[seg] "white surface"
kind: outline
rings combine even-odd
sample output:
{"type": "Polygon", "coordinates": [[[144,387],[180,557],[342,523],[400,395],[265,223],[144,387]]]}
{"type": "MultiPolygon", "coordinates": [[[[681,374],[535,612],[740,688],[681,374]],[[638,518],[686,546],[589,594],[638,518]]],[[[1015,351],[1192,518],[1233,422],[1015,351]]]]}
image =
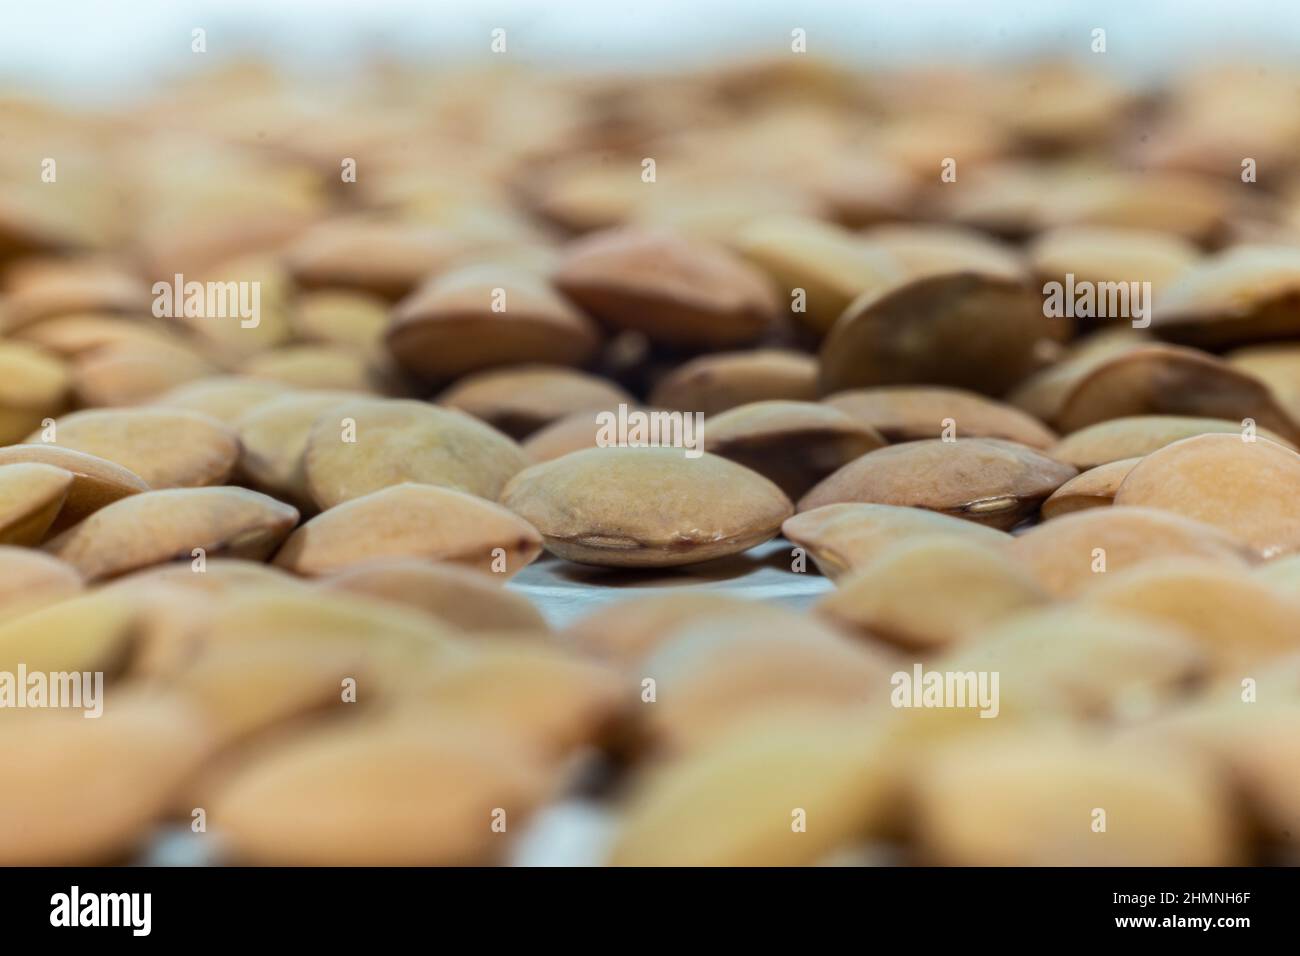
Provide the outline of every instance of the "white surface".
{"type": "Polygon", "coordinates": [[[554,628],[562,628],[583,615],[609,603],[643,595],[708,591],[715,591],[742,598],[771,601],[797,609],[806,608],[821,595],[833,589],[833,584],[816,570],[810,558],[806,561],[808,570],[801,573],[792,571],[791,544],[781,537],[736,556],[676,569],[638,570],[600,568],[574,564],[546,555],[523,570],[507,586],[530,598],[554,628]]]}
{"type": "Polygon", "coordinates": [[[510,865],[526,867],[568,866],[599,866],[606,860],[616,827],[616,818],[606,804],[573,799],[556,804],[541,811],[531,820],[528,829],[513,848],[510,865]]]}
{"type": "Polygon", "coordinates": [[[1108,47],[1104,68],[1125,75],[1155,75],[1196,62],[1248,52],[1280,63],[1300,50],[1300,5],[1291,0],[1090,0],[1086,4],[1035,0],[926,0],[904,5],[888,0],[655,0],[645,3],[611,3],[606,0],[365,0],[136,0],[124,3],[95,0],[0,0],[0,88],[52,89],[80,100],[105,98],[199,66],[190,48],[192,28],[207,29],[205,64],[250,54],[263,55],[287,67],[313,68],[325,63],[334,74],[381,54],[434,66],[486,54],[492,28],[508,30],[510,56],[579,69],[714,62],[745,55],[788,52],[792,27],[806,29],[809,53],[880,65],[920,60],[1002,62],[1032,55],[1088,57],[1092,28],[1107,29],[1108,47]]]}

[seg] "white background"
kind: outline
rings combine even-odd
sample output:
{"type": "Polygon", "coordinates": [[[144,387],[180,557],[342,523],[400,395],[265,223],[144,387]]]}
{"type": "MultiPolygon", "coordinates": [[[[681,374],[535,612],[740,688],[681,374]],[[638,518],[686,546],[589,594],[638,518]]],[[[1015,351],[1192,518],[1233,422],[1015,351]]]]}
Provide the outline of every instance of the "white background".
{"type": "Polygon", "coordinates": [[[511,55],[588,70],[712,60],[756,52],[788,50],[790,30],[797,25],[809,31],[809,53],[827,53],[865,64],[886,64],[913,59],[1010,59],[1034,53],[1087,57],[1091,29],[1104,26],[1108,36],[1108,69],[1136,79],[1175,67],[1245,53],[1263,61],[1300,63],[1300,0],[857,0],[786,2],[763,0],[265,0],[0,0],[0,90],[52,91],[81,98],[108,98],[194,67],[189,31],[197,25],[207,29],[210,58],[260,51],[292,67],[322,65],[344,69],[378,50],[433,64],[484,55],[492,27],[507,28],[511,55]]]}

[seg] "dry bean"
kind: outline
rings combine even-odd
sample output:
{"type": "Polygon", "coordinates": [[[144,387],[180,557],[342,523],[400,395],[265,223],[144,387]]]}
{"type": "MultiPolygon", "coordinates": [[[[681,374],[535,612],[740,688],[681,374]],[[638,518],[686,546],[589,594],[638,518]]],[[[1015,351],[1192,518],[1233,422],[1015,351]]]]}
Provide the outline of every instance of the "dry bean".
{"type": "Polygon", "coordinates": [[[765,276],[721,246],[656,230],[622,229],[596,233],[578,240],[568,249],[553,278],[558,288],[578,305],[613,328],[642,331],[654,342],[683,347],[720,348],[757,340],[775,319],[776,300],[765,276]]]}
{"type": "Polygon", "coordinates": [[[687,753],[707,747],[741,717],[777,708],[849,710],[885,699],[895,662],[891,654],[870,643],[851,640],[829,624],[807,619],[792,622],[778,613],[759,621],[748,613],[722,612],[693,619],[672,630],[634,669],[625,697],[630,741],[660,754],[687,753]],[[653,699],[647,699],[649,681],[653,681],[653,699]]]}
{"type": "Polygon", "coordinates": [[[206,414],[227,425],[232,425],[242,416],[263,403],[286,393],[288,389],[280,383],[254,379],[242,376],[212,376],[176,388],[156,398],[152,404],[171,408],[186,409],[206,414]]]}
{"type": "Polygon", "coordinates": [[[20,547],[0,546],[0,621],[7,621],[77,594],[83,589],[83,581],[79,573],[69,565],[42,552],[20,547]]]}
{"type": "Polygon", "coordinates": [[[1295,626],[1300,604],[1244,570],[1233,570],[1219,563],[1173,560],[1149,563],[1098,583],[1082,597],[1088,607],[1113,609],[1139,614],[1182,629],[1194,638],[1211,663],[1214,672],[1227,678],[1249,676],[1250,671],[1268,659],[1300,649],[1300,633],[1295,626]]]}
{"type": "Polygon", "coordinates": [[[460,491],[425,484],[401,483],[344,502],[311,519],[289,537],[275,559],[275,564],[299,574],[313,576],[332,573],[375,558],[419,557],[432,561],[448,561],[511,577],[539,555],[543,539],[531,524],[500,506],[460,491]]]}
{"type": "Polygon", "coordinates": [[[744,227],[735,238],[734,244],[744,256],[768,274],[787,297],[802,288],[806,298],[803,311],[796,311],[794,316],[815,333],[826,334],[851,301],[866,291],[883,287],[903,277],[903,267],[886,252],[867,246],[851,233],[824,222],[791,216],[758,220],[744,227]]]}
{"type": "Polygon", "coordinates": [[[844,716],[789,717],[783,714],[779,723],[753,728],[738,727],[734,736],[710,750],[664,767],[637,788],[608,862],[628,866],[760,866],[813,864],[837,848],[880,828],[887,804],[885,776],[871,738],[844,716]]]}
{"type": "MultiPolygon", "coordinates": [[[[1124,459],[1141,458],[1176,441],[1202,434],[1243,434],[1242,422],[1238,421],[1170,415],[1139,415],[1112,419],[1087,426],[1065,437],[1049,450],[1052,457],[1076,466],[1082,470],[1124,459]]],[[[1267,429],[1259,429],[1256,434],[1292,448],[1289,442],[1267,429]]]]}
{"type": "Polygon", "coordinates": [[[504,810],[511,834],[521,829],[529,814],[553,789],[547,770],[531,752],[489,730],[452,722],[433,724],[416,714],[355,724],[347,728],[322,728],[289,738],[239,770],[211,796],[210,818],[230,842],[233,857],[241,862],[280,865],[480,865],[499,862],[506,844],[492,828],[494,810],[504,810]]]}
{"type": "Polygon", "coordinates": [[[500,500],[539,530],[549,551],[569,560],[606,566],[661,567],[694,563],[743,551],[776,535],[783,520],[792,514],[790,502],[777,486],[756,473],[712,454],[687,459],[684,449],[609,447],[577,452],[524,470],[507,485],[500,500]]]}
{"type": "Polygon", "coordinates": [[[1115,505],[1136,505],[1163,509],[1210,524],[1253,547],[1261,557],[1268,558],[1300,550],[1300,496],[1294,492],[1300,485],[1300,454],[1266,439],[1246,441],[1239,435],[1211,434],[1180,440],[1146,456],[1126,477],[1115,496],[1115,505]]]}
{"type": "Polygon", "coordinates": [[[768,400],[811,401],[817,397],[817,364],[814,358],[798,352],[774,349],[761,349],[748,352],[723,353],[701,356],[682,365],[665,375],[655,386],[650,397],[651,405],[711,416],[738,406],[768,400]]]}
{"type": "Polygon", "coordinates": [[[450,625],[471,632],[539,632],[547,630],[545,619],[527,597],[501,587],[500,575],[491,575],[453,564],[436,564],[409,558],[380,559],[350,567],[319,581],[322,587],[389,601],[427,612],[450,625]]]}
{"type": "Polygon", "coordinates": [[[448,379],[492,367],[534,363],[579,366],[592,357],[601,336],[593,322],[562,299],[543,279],[515,268],[486,264],[451,271],[440,276],[397,305],[385,337],[389,351],[403,367],[431,379],[448,379]]]}
{"type": "Polygon", "coordinates": [[[1135,229],[1091,226],[1056,229],[1040,234],[1031,245],[1028,254],[1035,272],[1042,281],[1064,282],[1067,274],[1074,276],[1074,282],[1111,283],[1150,282],[1153,291],[1162,291],[1196,264],[1200,256],[1195,246],[1186,240],[1163,232],[1135,229]]]}
{"type": "Polygon", "coordinates": [[[619,386],[598,377],[570,369],[539,366],[527,366],[468,375],[438,397],[439,404],[467,413],[517,439],[521,439],[568,415],[579,411],[616,409],[620,404],[634,405],[635,400],[619,386]]]}
{"type": "Polygon", "coordinates": [[[323,414],[350,398],[346,393],[308,390],[275,395],[253,406],[231,423],[240,439],[241,451],[238,473],[241,482],[294,505],[301,511],[316,511],[316,504],[308,487],[305,456],[312,427],[323,414]]]}
{"type": "Polygon", "coordinates": [[[950,424],[953,436],[984,438],[1000,438],[1044,450],[1052,447],[1058,440],[1056,435],[1039,421],[1015,408],[962,389],[921,386],[886,386],[840,392],[823,399],[825,403],[846,413],[861,423],[877,430],[888,440],[894,443],[941,437],[950,424]]]}
{"type": "Polygon", "coordinates": [[[950,746],[922,773],[917,791],[918,839],[927,861],[945,865],[1225,865],[1240,858],[1228,792],[1199,760],[1150,748],[1123,747],[1040,732],[950,746]],[[1104,814],[1104,830],[1098,828],[1099,812],[1104,814]]]}
{"type": "Polygon", "coordinates": [[[1027,566],[1050,592],[1061,597],[1073,596],[1102,581],[1148,562],[1174,558],[1186,558],[1218,563],[1229,569],[1243,569],[1255,557],[1245,543],[1208,524],[1155,508],[1130,506],[1087,510],[1055,519],[1026,531],[1011,542],[1007,551],[1027,566]]]}
{"type": "Polygon", "coordinates": [[[549,758],[564,757],[578,748],[603,742],[627,693],[616,671],[608,666],[546,645],[541,634],[522,635],[518,630],[485,636],[474,653],[443,661],[426,672],[415,671],[412,680],[400,682],[405,707],[451,726],[462,722],[494,731],[549,758]]]}
{"type": "Polygon", "coordinates": [[[1074,467],[1052,459],[1025,446],[996,439],[962,439],[954,442],[931,440],[910,442],[874,451],[841,468],[812,489],[797,503],[800,512],[836,503],[857,502],[920,507],[1007,530],[1035,513],[1044,499],[1078,472],[1074,467]]]}
{"type": "Polygon", "coordinates": [[[1300,293],[1300,252],[1292,247],[1253,244],[1230,249],[1203,262],[1171,284],[1162,297],[1153,330],[1165,339],[1202,348],[1216,349],[1300,335],[1300,320],[1295,313],[1296,298],[1300,293]]]}
{"type": "Polygon", "coordinates": [[[769,479],[792,499],[796,499],[830,474],[864,454],[884,446],[886,441],[880,434],[836,409],[814,403],[782,401],[763,401],[732,408],[706,420],[704,430],[704,450],[744,465],[769,479]]]}
{"type": "Polygon", "coordinates": [[[821,346],[819,383],[823,394],[854,388],[896,384],[928,384],[961,387],[992,395],[1003,394],[1040,366],[1042,349],[1066,335],[1062,322],[1045,319],[1039,294],[1025,282],[990,272],[962,272],[920,277],[863,295],[848,306],[821,346]]]}
{"type": "Polygon", "coordinates": [[[0,448],[0,466],[25,462],[40,463],[57,467],[71,474],[72,481],[58,515],[50,529],[50,533],[57,533],[75,524],[100,508],[120,499],[149,489],[147,484],[138,476],[113,462],[85,453],[47,444],[13,445],[0,448]]]}
{"type": "Polygon", "coordinates": [[[103,864],[117,861],[147,840],[152,826],[161,820],[172,792],[196,766],[206,747],[206,728],[189,707],[168,697],[116,696],[99,719],[86,720],[80,712],[63,710],[30,710],[7,715],[0,723],[0,758],[6,766],[26,768],[31,777],[21,786],[8,786],[0,790],[0,865],[103,864]]]}
{"type": "Polygon", "coordinates": [[[918,508],[879,504],[855,503],[839,503],[820,507],[799,513],[783,522],[782,533],[793,543],[806,550],[823,573],[833,580],[868,565],[885,550],[896,542],[924,536],[956,537],[997,548],[1012,540],[1005,532],[954,517],[918,508]]]}
{"type": "Polygon", "coordinates": [[[19,463],[0,466],[0,545],[34,546],[43,539],[66,500],[74,479],[71,473],[52,465],[36,463],[19,463]]]}
{"type": "MultiPolygon", "coordinates": [[[[56,420],[48,443],[108,460],[134,473],[152,489],[219,485],[229,478],[239,457],[239,444],[234,432],[206,414],[180,409],[142,407],[127,409],[92,409],[75,412],[56,420]]],[[[27,437],[27,443],[45,442],[45,433],[43,429],[27,437]]]]}
{"type": "Polygon", "coordinates": [[[1078,721],[1140,720],[1181,699],[1207,675],[1209,660],[1190,634],[1174,624],[1154,621],[1139,614],[1105,608],[1070,604],[1031,610],[1007,617],[969,635],[969,639],[930,665],[948,673],[998,673],[998,719],[1042,723],[1057,714],[1078,721]]]}
{"type": "Polygon", "coordinates": [[[272,554],[299,519],[297,510],[268,496],[236,487],[179,489],[146,492],[111,503],[47,543],[46,550],[77,568],[90,581],[114,577],[130,571],[171,560],[205,560],[208,554],[261,560],[272,554]]]}
{"type": "Polygon", "coordinates": [[[819,601],[815,611],[833,622],[905,647],[926,650],[963,641],[974,629],[1049,600],[1048,591],[1000,545],[993,547],[954,537],[921,537],[893,545],[868,565],[837,581],[837,590],[819,601]]]}
{"type": "Polygon", "coordinates": [[[699,619],[724,615],[730,620],[748,619],[757,622],[770,621],[775,615],[794,629],[802,619],[786,609],[766,603],[742,599],[713,591],[689,590],[666,595],[647,595],[613,602],[587,614],[570,626],[565,633],[567,640],[585,653],[623,665],[634,666],[682,626],[699,619]]]}
{"type": "Polygon", "coordinates": [[[79,406],[108,407],[137,405],[150,402],[179,385],[201,379],[216,372],[216,366],[189,348],[166,342],[124,343],[101,347],[74,359],[70,371],[73,389],[79,406]]]}
{"type": "Polygon", "coordinates": [[[44,350],[20,342],[0,342],[0,442],[7,444],[18,441],[47,418],[56,416],[64,410],[70,397],[71,382],[69,373],[63,362],[44,350]]]}
{"type": "Polygon", "coordinates": [[[254,379],[278,383],[291,388],[380,393],[394,390],[387,376],[366,356],[351,346],[326,344],[302,344],[285,346],[264,352],[245,361],[239,369],[240,373],[254,379]]]}
{"type": "Polygon", "coordinates": [[[1126,416],[1179,415],[1225,419],[1239,422],[1249,418],[1261,427],[1275,431],[1289,441],[1300,441],[1300,423],[1295,422],[1264,383],[1211,355],[1175,346],[1148,346],[1130,350],[1101,362],[1083,377],[1068,394],[1055,420],[1062,432],[1073,432],[1094,424],[1126,416]]]}
{"type": "Polygon", "coordinates": [[[287,253],[287,266],[295,281],[303,288],[359,291],[395,301],[407,294],[429,275],[446,267],[466,249],[466,243],[442,230],[418,225],[355,220],[338,220],[320,225],[296,241],[287,253]]]}
{"type": "Polygon", "coordinates": [[[463,412],[414,401],[359,398],[342,400],[333,410],[322,413],[311,429],[303,459],[308,489],[319,508],[331,507],[406,481],[442,486],[495,500],[508,480],[528,462],[522,450],[508,437],[463,412]]]}
{"type": "Polygon", "coordinates": [[[1086,509],[1110,506],[1121,483],[1141,458],[1135,457],[1114,461],[1088,469],[1062,485],[1045,500],[1041,509],[1041,516],[1044,521],[1086,509]]]}

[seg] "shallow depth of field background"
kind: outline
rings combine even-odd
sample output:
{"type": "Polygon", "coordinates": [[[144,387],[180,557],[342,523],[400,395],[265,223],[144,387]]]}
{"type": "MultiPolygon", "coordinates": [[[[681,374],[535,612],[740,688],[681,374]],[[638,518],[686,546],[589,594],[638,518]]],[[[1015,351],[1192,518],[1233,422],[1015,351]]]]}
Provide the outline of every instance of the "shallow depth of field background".
{"type": "Polygon", "coordinates": [[[887,65],[919,60],[992,62],[1036,55],[1088,57],[1091,29],[1107,29],[1106,71],[1138,80],[1218,59],[1282,62],[1300,52],[1300,5],[1289,0],[1046,0],[917,0],[904,4],[867,0],[705,0],[646,0],[618,3],[601,0],[234,0],[140,0],[107,4],[99,0],[4,0],[0,5],[0,89],[60,92],[80,98],[111,97],[197,65],[188,45],[192,27],[207,29],[210,59],[258,54],[290,68],[344,69],[380,55],[433,64],[487,55],[490,29],[508,29],[511,57],[578,69],[661,68],[788,51],[791,28],[808,30],[810,54],[846,59],[865,65],[887,65]]]}

